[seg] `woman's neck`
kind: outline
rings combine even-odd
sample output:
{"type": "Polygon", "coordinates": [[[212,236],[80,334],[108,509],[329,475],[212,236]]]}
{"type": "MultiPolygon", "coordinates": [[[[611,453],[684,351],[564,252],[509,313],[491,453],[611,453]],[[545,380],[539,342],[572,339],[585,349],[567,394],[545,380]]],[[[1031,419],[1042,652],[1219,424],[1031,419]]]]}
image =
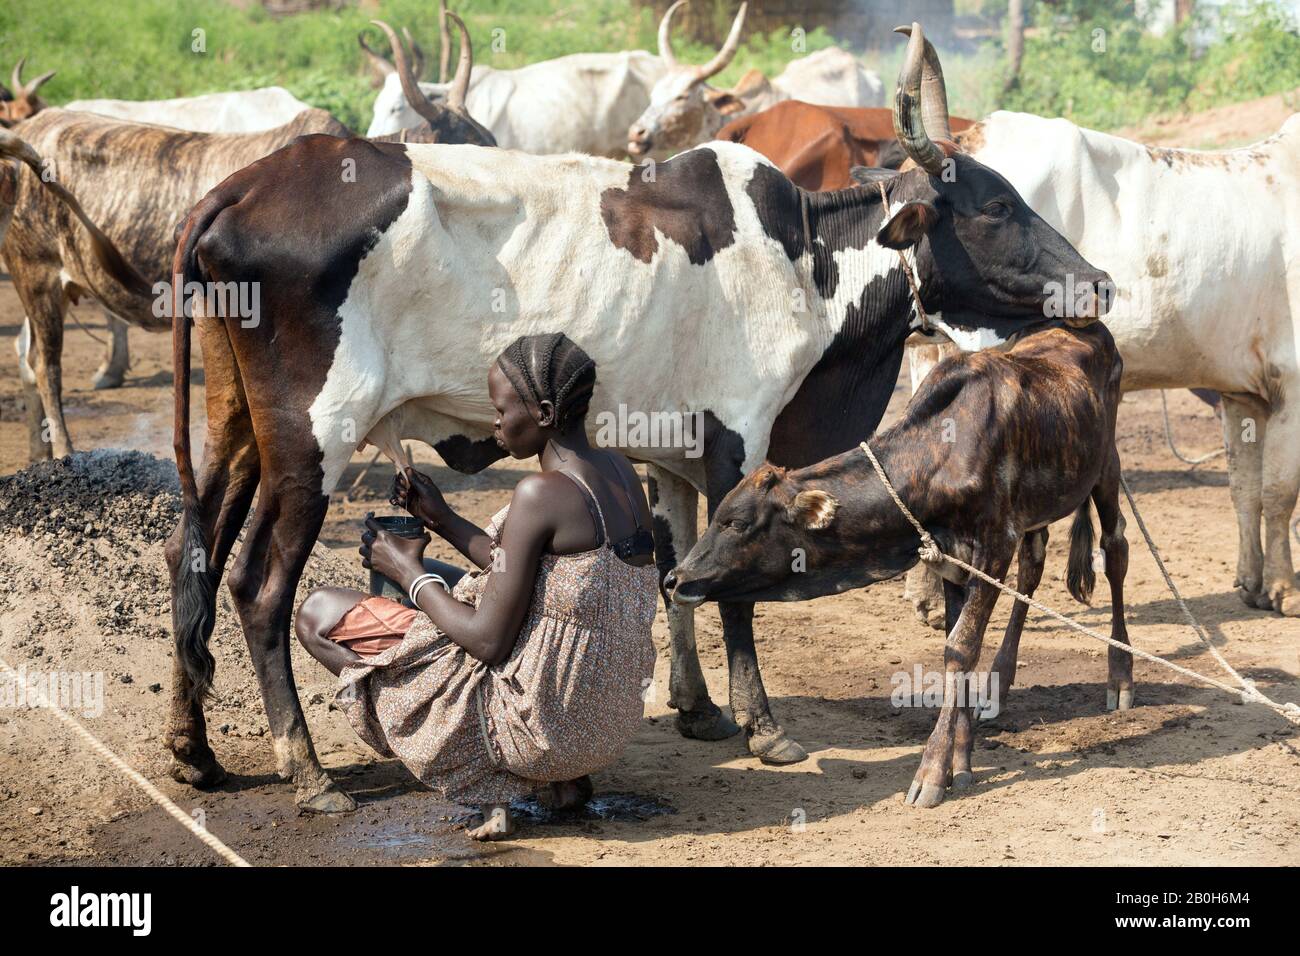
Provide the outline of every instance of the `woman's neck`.
{"type": "Polygon", "coordinates": [[[579,426],[563,434],[551,436],[539,458],[539,462],[542,470],[555,470],[576,458],[587,458],[592,450],[584,428],[579,426]]]}

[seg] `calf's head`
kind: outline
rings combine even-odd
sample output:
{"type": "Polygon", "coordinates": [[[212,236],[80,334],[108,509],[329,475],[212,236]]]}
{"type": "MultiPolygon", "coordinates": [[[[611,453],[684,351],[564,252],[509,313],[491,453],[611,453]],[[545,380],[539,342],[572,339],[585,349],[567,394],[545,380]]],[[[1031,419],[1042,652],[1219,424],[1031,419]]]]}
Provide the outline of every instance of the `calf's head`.
{"type": "Polygon", "coordinates": [[[747,5],[742,3],[724,45],[707,64],[700,66],[679,63],[673,53],[670,36],[671,17],[687,0],[677,0],[666,12],[661,22],[658,35],[659,53],[669,70],[652,88],[650,104],[628,131],[628,153],[635,158],[656,151],[679,151],[711,138],[729,119],[745,107],[734,94],[709,87],[705,81],[726,68],[735,55],[739,46],[747,5]]]}
{"type": "MultiPolygon", "coordinates": [[[[996,340],[1024,325],[1026,319],[1061,318],[1079,327],[1096,320],[1110,306],[1111,280],[1106,273],[1087,262],[1070,243],[1029,207],[1006,178],[958,150],[952,139],[942,72],[935,50],[915,22],[911,27],[898,29],[911,35],[900,74],[893,114],[898,141],[908,158],[901,171],[856,167],[851,173],[862,188],[885,189],[889,208],[876,240],[892,249],[913,249],[922,302],[928,313],[942,313],[935,322],[961,344],[970,329],[983,329],[996,340]]],[[[992,344],[988,340],[968,344],[992,344]]]]}

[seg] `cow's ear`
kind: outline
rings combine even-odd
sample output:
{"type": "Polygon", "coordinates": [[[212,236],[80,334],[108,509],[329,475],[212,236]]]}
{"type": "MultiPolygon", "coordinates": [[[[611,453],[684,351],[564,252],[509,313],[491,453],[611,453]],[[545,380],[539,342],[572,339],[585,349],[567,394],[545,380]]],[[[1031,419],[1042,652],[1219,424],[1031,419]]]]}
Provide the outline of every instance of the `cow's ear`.
{"type": "Polygon", "coordinates": [[[884,247],[899,250],[909,248],[917,243],[935,224],[939,218],[938,210],[932,203],[920,200],[914,200],[906,203],[883,225],[877,236],[877,241],[884,247]]]}
{"type": "Polygon", "coordinates": [[[740,98],[727,91],[709,91],[706,95],[711,105],[724,115],[732,115],[744,109],[745,104],[740,98]]]}
{"type": "Polygon", "coordinates": [[[804,490],[795,495],[788,508],[788,514],[795,523],[811,530],[823,530],[831,524],[839,504],[836,498],[826,492],[818,490],[804,490]]]}

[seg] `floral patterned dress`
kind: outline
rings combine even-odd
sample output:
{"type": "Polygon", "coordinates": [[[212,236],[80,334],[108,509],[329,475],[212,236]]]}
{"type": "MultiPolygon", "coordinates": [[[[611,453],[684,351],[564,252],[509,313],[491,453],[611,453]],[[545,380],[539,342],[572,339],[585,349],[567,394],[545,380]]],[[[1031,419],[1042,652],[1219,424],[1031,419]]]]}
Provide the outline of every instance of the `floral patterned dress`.
{"type": "MultiPolygon", "coordinates": [[[[342,670],[337,700],[360,737],[380,754],[398,757],[418,778],[450,800],[466,804],[505,803],[528,795],[548,783],[575,779],[612,765],[641,725],[645,692],[653,677],[655,651],[650,634],[658,596],[656,567],[627,565],[609,542],[599,504],[584,481],[570,474],[582,486],[600,521],[601,544],[590,551],[568,555],[543,554],[525,621],[508,660],[491,667],[475,659],[439,631],[427,615],[414,611],[411,625],[399,643],[342,670]]],[[[457,600],[477,607],[492,572],[490,567],[462,578],[451,592],[457,600]]],[[[486,530],[495,551],[509,506],[496,514],[486,530]]]]}

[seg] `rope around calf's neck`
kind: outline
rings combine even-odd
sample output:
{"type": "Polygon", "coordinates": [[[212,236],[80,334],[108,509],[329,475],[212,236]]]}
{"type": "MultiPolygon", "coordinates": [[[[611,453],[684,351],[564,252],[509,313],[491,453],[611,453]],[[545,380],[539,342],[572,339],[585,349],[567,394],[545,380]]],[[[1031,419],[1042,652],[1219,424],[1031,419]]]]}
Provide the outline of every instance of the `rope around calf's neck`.
{"type": "Polygon", "coordinates": [[[901,500],[869,445],[864,441],[860,445],[891,498],[921,537],[921,545],[917,552],[923,562],[934,565],[947,561],[974,575],[986,583],[1075,630],[1129,654],[1167,667],[1182,675],[1219,689],[1243,700],[1248,700],[1268,706],[1293,724],[1300,726],[1300,705],[1293,703],[1279,704],[1269,698],[1236,672],[1210,643],[1174,586],[1136,509],[1135,503],[1125,483],[1124,489],[1135,518],[1169,586],[1203,642],[1208,646],[1221,665],[1241,683],[1241,688],[1236,688],[1187,668],[1114,639],[1077,622],[1004,584],[977,568],[953,556],[944,554],[935,541],[901,500]]]}

